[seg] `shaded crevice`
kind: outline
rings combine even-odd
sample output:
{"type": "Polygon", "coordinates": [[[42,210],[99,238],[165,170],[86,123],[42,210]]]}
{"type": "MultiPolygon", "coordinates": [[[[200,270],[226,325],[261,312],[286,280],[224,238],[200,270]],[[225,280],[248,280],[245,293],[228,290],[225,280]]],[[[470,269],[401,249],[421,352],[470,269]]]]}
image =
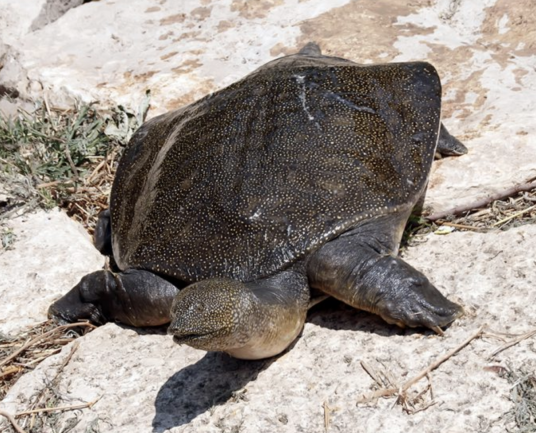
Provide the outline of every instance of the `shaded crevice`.
{"type": "Polygon", "coordinates": [[[38,16],[33,22],[30,28],[30,31],[35,31],[39,30],[55,21],[65,14],[70,9],[81,5],[88,2],[83,0],[47,0],[38,16]]]}

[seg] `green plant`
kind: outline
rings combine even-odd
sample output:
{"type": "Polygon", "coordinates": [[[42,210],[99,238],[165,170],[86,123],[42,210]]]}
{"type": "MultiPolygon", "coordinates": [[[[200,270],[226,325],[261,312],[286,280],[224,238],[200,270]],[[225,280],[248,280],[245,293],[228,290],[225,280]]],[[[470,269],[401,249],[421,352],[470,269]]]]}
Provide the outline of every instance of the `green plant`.
{"type": "Polygon", "coordinates": [[[57,206],[64,207],[72,216],[80,212],[80,220],[88,226],[92,226],[96,215],[106,204],[106,198],[118,158],[130,138],[144,120],[149,107],[150,94],[148,91],[137,113],[131,113],[119,106],[107,111],[99,111],[96,104],[77,104],[70,110],[51,109],[46,102],[37,102],[33,111],[19,110],[15,118],[4,117],[0,111],[0,180],[11,197],[11,202],[0,208],[0,217],[14,208],[21,207],[31,208],[37,205],[47,209],[57,206]]]}

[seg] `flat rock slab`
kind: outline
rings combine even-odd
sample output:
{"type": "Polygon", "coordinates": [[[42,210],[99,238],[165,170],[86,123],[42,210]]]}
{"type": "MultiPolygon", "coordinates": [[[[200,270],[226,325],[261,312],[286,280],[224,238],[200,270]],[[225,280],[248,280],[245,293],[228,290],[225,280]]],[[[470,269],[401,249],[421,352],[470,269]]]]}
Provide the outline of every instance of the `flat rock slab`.
{"type": "Polygon", "coordinates": [[[62,293],[78,282],[82,276],[91,271],[101,269],[105,260],[95,248],[83,227],[69,218],[65,213],[56,210],[48,213],[42,212],[21,216],[10,220],[4,231],[9,230],[14,239],[8,250],[0,249],[0,296],[2,307],[0,311],[0,332],[4,334],[15,334],[28,327],[46,320],[48,307],[62,293]]]}
{"type": "MultiPolygon", "coordinates": [[[[354,310],[334,301],[319,305],[311,311],[302,336],[289,351],[276,359],[252,362],[235,360],[221,353],[208,353],[177,345],[161,330],[137,330],[112,324],[100,328],[71,344],[19,380],[9,392],[0,407],[13,413],[25,409],[25,402],[56,374],[64,359],[74,350],[73,356],[61,372],[58,391],[65,405],[99,400],[91,409],[61,414],[55,421],[56,431],[79,420],[72,432],[84,432],[92,426],[104,432],[268,432],[325,432],[325,406],[330,410],[328,431],[380,432],[436,432],[439,425],[444,433],[503,432],[511,423],[505,414],[513,407],[508,398],[512,384],[498,374],[503,367],[532,371],[536,369],[535,336],[488,359],[489,354],[503,342],[491,337],[476,340],[430,374],[436,405],[410,416],[391,398],[356,406],[358,397],[377,388],[362,366],[363,362],[398,385],[405,382],[471,335],[484,323],[494,331],[519,334],[536,329],[536,242],[536,225],[526,225],[503,232],[481,233],[454,233],[445,236],[429,235],[405,253],[406,260],[426,274],[443,293],[463,304],[467,313],[447,330],[444,337],[389,326],[375,316],[354,310]]],[[[410,391],[410,397],[426,387],[424,379],[410,391]]],[[[426,394],[424,403],[430,402],[430,395],[426,394]]]]}
{"type": "Polygon", "coordinates": [[[148,88],[152,93],[151,116],[180,107],[241,78],[266,62],[281,55],[293,53],[309,40],[318,42],[326,54],[344,57],[360,63],[377,63],[427,59],[437,67],[444,85],[443,119],[448,129],[467,144],[471,154],[457,159],[448,159],[435,166],[426,205],[437,212],[476,200],[536,176],[536,123],[534,117],[536,101],[536,10],[532,0],[438,1],[401,2],[393,0],[364,1],[334,0],[283,1],[203,0],[172,2],[105,0],[72,7],[77,2],[66,0],[64,9],[58,10],[59,1],[38,1],[32,6],[1,0],[7,6],[0,9],[0,25],[4,41],[12,47],[1,62],[0,84],[15,88],[24,96],[39,98],[46,96],[52,104],[71,105],[74,98],[116,105],[120,103],[136,109],[148,88]],[[35,23],[51,3],[56,4],[56,12],[65,12],[61,17],[35,31],[35,23]]]}

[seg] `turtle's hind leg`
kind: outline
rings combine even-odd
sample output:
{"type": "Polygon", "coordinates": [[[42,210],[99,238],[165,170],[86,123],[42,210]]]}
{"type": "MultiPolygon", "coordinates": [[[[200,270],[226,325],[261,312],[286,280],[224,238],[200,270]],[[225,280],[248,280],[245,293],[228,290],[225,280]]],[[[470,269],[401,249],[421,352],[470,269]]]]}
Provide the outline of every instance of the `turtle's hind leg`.
{"type": "Polygon", "coordinates": [[[438,153],[444,156],[458,156],[463,155],[468,153],[467,147],[456,138],[449,133],[445,126],[441,123],[440,131],[438,139],[437,149],[436,149],[438,153]]]}
{"type": "Polygon", "coordinates": [[[114,321],[137,327],[162,325],[170,322],[170,310],[173,299],[179,291],[178,287],[159,276],[148,271],[132,269],[116,274],[106,270],[97,271],[83,277],[80,282],[65,295],[49,307],[48,316],[59,322],[75,322],[81,320],[87,320],[98,325],[114,321]]]}

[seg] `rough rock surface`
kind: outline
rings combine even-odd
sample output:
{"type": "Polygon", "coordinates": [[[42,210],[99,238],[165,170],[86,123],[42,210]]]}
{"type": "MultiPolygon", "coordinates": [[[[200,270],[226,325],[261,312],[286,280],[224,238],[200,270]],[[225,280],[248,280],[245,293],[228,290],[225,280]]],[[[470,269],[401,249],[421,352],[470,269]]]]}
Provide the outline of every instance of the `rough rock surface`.
{"type": "MultiPolygon", "coordinates": [[[[22,39],[29,33],[38,30],[55,21],[63,15],[70,9],[83,4],[83,0],[34,0],[27,2],[14,2],[11,0],[0,0],[0,26],[1,42],[10,46],[17,46],[22,39]]],[[[0,57],[5,53],[0,50],[0,57]]]]}
{"type": "MultiPolygon", "coordinates": [[[[72,432],[85,432],[90,425],[99,425],[100,431],[117,433],[137,431],[170,432],[324,432],[324,403],[332,409],[328,431],[359,432],[436,432],[439,425],[444,433],[481,432],[504,432],[509,419],[503,415],[513,407],[508,398],[511,384],[497,374],[498,367],[536,369],[536,351],[534,338],[504,351],[491,360],[486,357],[503,342],[493,338],[476,340],[433,372],[431,377],[436,404],[424,411],[409,416],[398,405],[393,408],[394,398],[356,406],[357,397],[373,390],[373,382],[361,365],[362,360],[378,371],[386,371],[398,385],[409,379],[469,336],[483,324],[488,324],[494,331],[520,334],[536,328],[536,242],[536,226],[529,225],[490,234],[454,233],[446,236],[428,235],[426,241],[407,251],[406,259],[429,276],[442,291],[463,304],[468,313],[447,330],[445,337],[392,327],[372,315],[354,310],[334,301],[316,307],[310,314],[302,336],[290,351],[275,359],[259,362],[239,361],[219,353],[208,353],[177,345],[161,330],[140,330],[109,324],[78,340],[79,346],[61,374],[58,389],[65,405],[101,399],[90,409],[84,409],[81,414],[63,413],[56,427],[69,424],[75,416],[80,420],[72,432]]],[[[12,412],[23,409],[25,401],[51,378],[72,348],[71,344],[19,380],[0,405],[2,409],[12,412]]],[[[422,381],[415,389],[423,390],[427,381],[422,381]]],[[[64,283],[58,274],[58,286],[64,283]]],[[[67,265],[62,271],[71,272],[67,265]]]]}
{"type": "Polygon", "coordinates": [[[152,90],[152,116],[181,106],[237,80],[272,58],[293,52],[309,40],[316,40],[327,54],[346,57],[360,63],[427,60],[437,67],[444,85],[444,120],[447,127],[467,144],[472,152],[456,161],[446,160],[436,166],[427,200],[427,205],[438,211],[469,202],[536,176],[536,149],[534,116],[536,96],[536,10],[532,0],[488,0],[477,2],[469,0],[448,0],[400,2],[393,0],[365,1],[278,0],[256,1],[230,0],[194,0],[177,2],[145,0],[130,2],[126,0],[102,0],[71,9],[57,20],[37,31],[25,32],[34,20],[12,20],[11,8],[24,10],[29,6],[16,6],[13,2],[0,11],[0,28],[6,28],[11,50],[5,57],[0,75],[0,84],[15,88],[23,95],[48,96],[49,101],[58,104],[72,103],[73,97],[137,107],[147,88],[152,90]]]}
{"type": "Polygon", "coordinates": [[[33,22],[30,28],[31,31],[36,31],[55,21],[62,16],[69,10],[75,7],[83,4],[83,0],[47,0],[43,8],[33,22]]]}
{"type": "Polygon", "coordinates": [[[72,286],[86,273],[102,268],[105,260],[94,247],[89,237],[82,226],[72,220],[64,213],[57,210],[49,213],[42,212],[26,215],[12,219],[7,226],[15,236],[11,249],[0,251],[0,297],[2,305],[0,309],[0,332],[6,334],[14,334],[27,327],[45,320],[49,304],[59,297],[64,288],[72,286]]]}

